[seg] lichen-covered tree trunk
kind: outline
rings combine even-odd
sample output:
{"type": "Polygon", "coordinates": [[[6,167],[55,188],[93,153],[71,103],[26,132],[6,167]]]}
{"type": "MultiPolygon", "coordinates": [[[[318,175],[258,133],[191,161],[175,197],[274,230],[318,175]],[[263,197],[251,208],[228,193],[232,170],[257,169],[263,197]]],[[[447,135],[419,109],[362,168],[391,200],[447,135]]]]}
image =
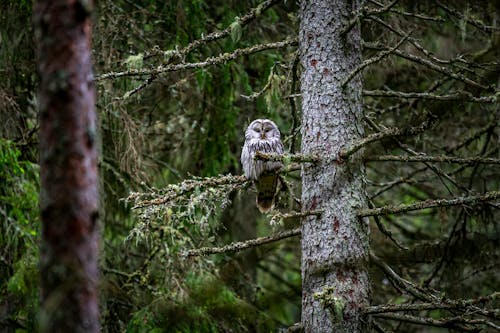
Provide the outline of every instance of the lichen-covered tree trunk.
{"type": "Polygon", "coordinates": [[[354,27],[346,36],[341,35],[341,31],[357,10],[358,2],[347,0],[301,0],[299,41],[303,70],[301,82],[302,103],[302,153],[317,155],[322,161],[313,165],[307,164],[302,167],[302,210],[322,210],[321,217],[311,216],[303,220],[302,231],[302,277],[303,281],[302,322],[305,332],[368,332],[369,324],[361,315],[362,308],[369,303],[370,288],[366,265],[368,256],[368,225],[356,217],[356,209],[365,207],[364,178],[364,169],[359,153],[344,161],[339,156],[340,150],[363,137],[361,98],[361,82],[358,76],[343,89],[340,84],[361,61],[361,39],[358,27],[354,27]]]}
{"type": "Polygon", "coordinates": [[[45,332],[99,332],[97,284],[98,280],[98,186],[96,134],[95,95],[92,69],[90,45],[91,36],[90,13],[91,1],[75,0],[39,0],[35,2],[34,13],[38,51],[37,57],[39,74],[41,80],[39,93],[41,190],[40,197],[42,232],[40,267],[41,273],[41,300],[40,331],[45,332]]]}

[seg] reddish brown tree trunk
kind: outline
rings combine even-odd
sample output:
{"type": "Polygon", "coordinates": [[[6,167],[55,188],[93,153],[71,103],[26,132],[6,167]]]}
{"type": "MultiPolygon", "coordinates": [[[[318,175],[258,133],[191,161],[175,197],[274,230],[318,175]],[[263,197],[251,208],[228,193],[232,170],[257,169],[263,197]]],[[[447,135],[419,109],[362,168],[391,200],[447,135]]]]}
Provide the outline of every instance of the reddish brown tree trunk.
{"type": "Polygon", "coordinates": [[[96,135],[95,92],[93,80],[90,45],[91,35],[90,14],[91,0],[38,0],[34,8],[34,17],[38,47],[38,69],[41,80],[39,95],[41,190],[40,198],[42,225],[42,236],[40,266],[41,272],[41,294],[42,308],[40,320],[40,331],[45,332],[99,332],[97,287],[98,279],[98,185],[96,135]]]}

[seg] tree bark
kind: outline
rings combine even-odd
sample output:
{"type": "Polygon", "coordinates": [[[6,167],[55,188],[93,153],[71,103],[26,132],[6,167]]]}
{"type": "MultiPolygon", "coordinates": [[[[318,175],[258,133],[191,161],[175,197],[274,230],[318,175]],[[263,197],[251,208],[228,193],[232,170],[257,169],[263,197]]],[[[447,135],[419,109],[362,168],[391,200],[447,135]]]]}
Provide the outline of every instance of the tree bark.
{"type": "Polygon", "coordinates": [[[355,210],[366,206],[364,182],[364,168],[359,151],[344,161],[340,158],[340,149],[347,149],[351,144],[364,136],[361,101],[362,86],[359,75],[355,77],[342,89],[341,83],[361,62],[361,39],[358,25],[342,36],[341,31],[359,8],[357,1],[343,0],[301,0],[299,41],[303,70],[301,82],[302,103],[302,154],[320,156],[320,162],[313,164],[304,164],[302,168],[302,211],[319,210],[323,212],[319,217],[311,216],[303,219],[302,230],[302,322],[305,332],[367,332],[370,324],[361,315],[361,309],[369,304],[370,289],[367,268],[369,246],[367,221],[356,217],[355,210]]]}
{"type": "Polygon", "coordinates": [[[39,75],[41,80],[39,94],[40,128],[40,151],[41,183],[40,204],[42,224],[42,235],[40,264],[41,276],[41,303],[40,332],[99,332],[97,284],[98,280],[98,186],[95,99],[90,47],[91,33],[90,16],[91,0],[40,0],[35,3],[34,18],[38,51],[37,58],[39,75]]]}

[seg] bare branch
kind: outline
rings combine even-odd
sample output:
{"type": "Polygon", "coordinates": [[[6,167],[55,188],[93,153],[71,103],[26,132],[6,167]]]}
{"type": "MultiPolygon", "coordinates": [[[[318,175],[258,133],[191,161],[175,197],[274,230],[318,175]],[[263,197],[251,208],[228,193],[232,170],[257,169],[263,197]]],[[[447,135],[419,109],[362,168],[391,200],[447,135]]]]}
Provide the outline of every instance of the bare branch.
{"type": "MultiPolygon", "coordinates": [[[[500,292],[496,292],[486,296],[473,299],[469,299],[465,300],[461,299],[457,300],[445,300],[441,302],[417,303],[391,304],[385,304],[366,307],[365,314],[372,314],[390,312],[418,311],[422,310],[443,309],[458,309],[463,308],[480,303],[490,302],[490,301],[498,299],[500,296],[500,292]]],[[[484,312],[485,315],[490,315],[490,311],[486,310],[484,312]]],[[[473,311],[477,311],[478,308],[475,307],[473,311]]]]}
{"type": "MultiPolygon", "coordinates": [[[[386,313],[379,314],[374,314],[375,317],[411,323],[421,325],[441,327],[455,327],[457,323],[472,323],[471,321],[464,318],[458,317],[450,318],[434,319],[426,317],[420,317],[402,314],[386,313]]],[[[478,330],[476,328],[472,328],[460,325],[460,330],[468,332],[475,332],[478,330]]]]}
{"type": "Polygon", "coordinates": [[[366,60],[349,74],[347,78],[341,83],[341,87],[345,87],[358,73],[368,66],[381,60],[390,54],[395,52],[408,38],[410,34],[410,33],[405,36],[393,47],[387,50],[381,52],[375,57],[366,60]]]}
{"type": "Polygon", "coordinates": [[[387,90],[364,90],[363,93],[364,96],[378,97],[390,97],[412,99],[425,99],[445,101],[464,101],[476,103],[496,103],[500,94],[498,91],[495,95],[480,97],[475,97],[468,92],[463,91],[445,95],[439,95],[427,93],[413,92],[406,92],[387,90]]]}
{"type": "Polygon", "coordinates": [[[456,17],[481,30],[485,32],[489,32],[500,31],[500,28],[493,26],[487,26],[485,25],[481,22],[472,18],[469,16],[465,16],[456,10],[445,5],[441,2],[436,0],[436,4],[450,14],[456,17]]]}
{"type": "Polygon", "coordinates": [[[345,27],[340,34],[341,36],[346,34],[347,33],[361,20],[365,17],[369,15],[378,15],[386,12],[390,10],[399,0],[394,0],[383,7],[378,9],[370,10],[369,11],[366,7],[362,7],[359,13],[352,18],[345,27]]]}
{"type": "Polygon", "coordinates": [[[346,159],[354,153],[365,146],[375,141],[378,141],[390,137],[413,135],[421,133],[431,126],[432,122],[428,121],[424,121],[420,126],[416,127],[411,127],[402,129],[398,128],[389,128],[384,130],[380,132],[374,133],[360,140],[349,147],[349,148],[341,150],[340,155],[341,158],[346,159]]]}
{"type": "Polygon", "coordinates": [[[379,215],[398,214],[410,211],[426,209],[429,208],[454,206],[468,204],[473,204],[495,200],[500,198],[500,191],[490,191],[492,192],[487,192],[481,195],[462,197],[451,199],[447,199],[427,200],[418,202],[411,204],[403,204],[396,206],[387,206],[371,209],[362,209],[358,211],[358,216],[362,217],[379,215]]]}
{"type": "MultiPolygon", "coordinates": [[[[444,18],[440,17],[433,17],[417,13],[406,12],[398,9],[397,9],[392,8],[388,11],[399,14],[403,16],[412,17],[417,19],[426,20],[437,22],[445,22],[444,18]]],[[[385,6],[381,3],[373,0],[367,0],[370,2],[379,6],[380,7],[385,6]]]]}
{"type": "Polygon", "coordinates": [[[374,156],[365,158],[365,161],[370,162],[382,162],[386,161],[403,162],[436,162],[443,163],[466,164],[500,164],[500,159],[491,158],[475,157],[463,158],[459,157],[447,156],[438,156],[418,155],[412,156],[404,155],[384,155],[380,156],[374,156]]]}
{"type": "MultiPolygon", "coordinates": [[[[404,52],[400,50],[395,50],[391,53],[400,57],[427,67],[432,70],[446,75],[454,79],[462,82],[470,86],[484,90],[488,90],[489,87],[482,85],[467,77],[462,74],[454,72],[447,67],[438,65],[426,59],[424,59],[415,55],[404,52]]],[[[386,47],[374,46],[366,44],[363,46],[366,48],[372,48],[378,50],[389,50],[392,48],[386,47]]]]}

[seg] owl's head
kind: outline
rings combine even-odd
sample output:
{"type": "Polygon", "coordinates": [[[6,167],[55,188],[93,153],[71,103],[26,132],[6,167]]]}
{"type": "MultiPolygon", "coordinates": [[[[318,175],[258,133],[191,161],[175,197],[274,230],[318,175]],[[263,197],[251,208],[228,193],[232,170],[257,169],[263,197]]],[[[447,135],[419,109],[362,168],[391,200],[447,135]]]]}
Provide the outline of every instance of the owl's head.
{"type": "Polygon", "coordinates": [[[257,119],[250,123],[245,132],[245,136],[246,140],[256,139],[261,140],[276,138],[280,139],[280,132],[276,124],[272,121],[268,119],[257,119]]]}

